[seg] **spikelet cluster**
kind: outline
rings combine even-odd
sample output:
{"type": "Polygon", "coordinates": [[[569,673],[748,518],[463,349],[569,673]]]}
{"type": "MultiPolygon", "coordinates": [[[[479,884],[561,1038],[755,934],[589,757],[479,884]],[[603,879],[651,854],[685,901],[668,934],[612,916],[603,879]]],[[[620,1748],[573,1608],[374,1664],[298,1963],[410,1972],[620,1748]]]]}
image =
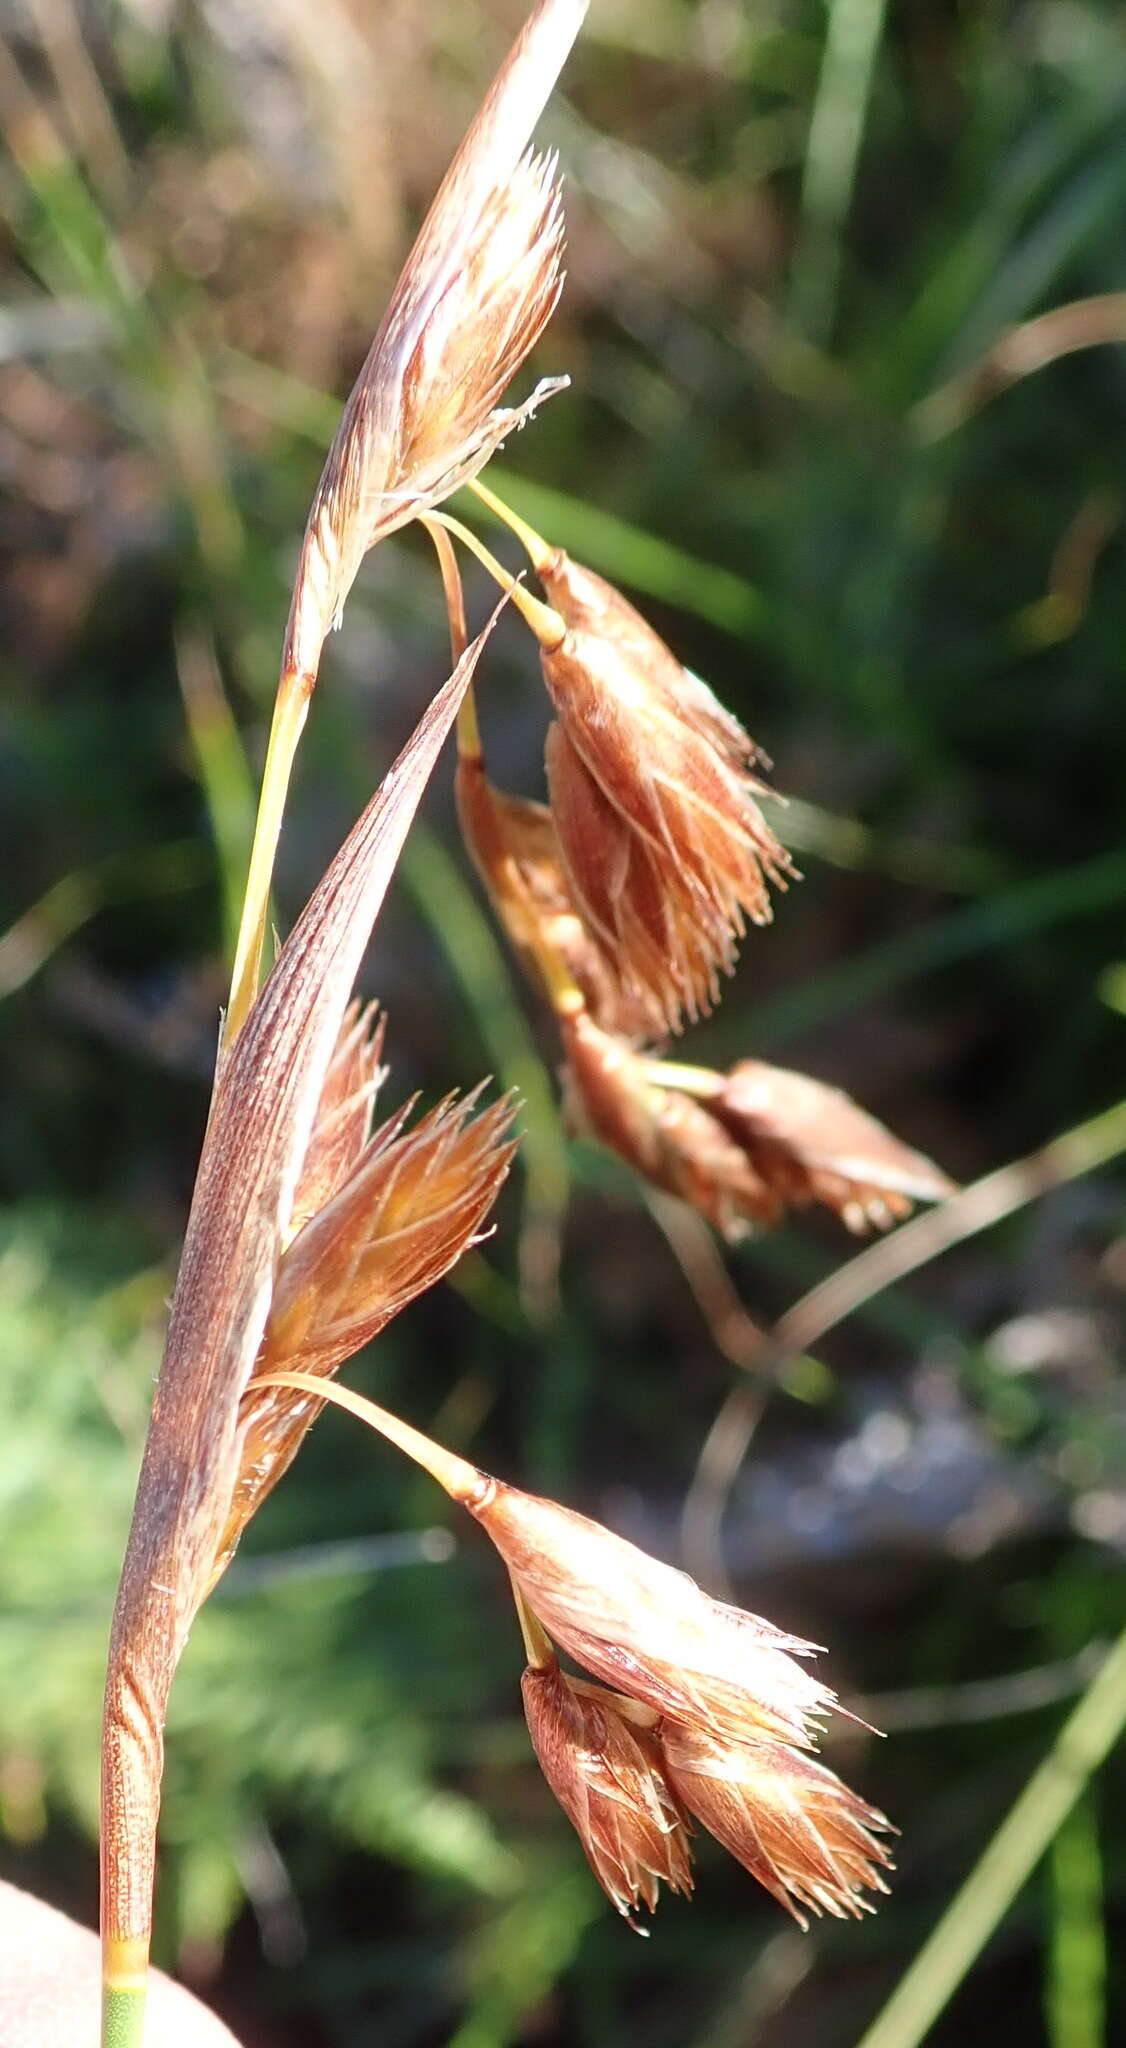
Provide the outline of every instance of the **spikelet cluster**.
{"type": "Polygon", "coordinates": [[[718,997],[720,974],[730,972],[747,920],[762,925],[772,916],[767,882],[783,887],[795,870],[754,799],[764,786],[749,772],[760,756],[752,741],[700,680],[690,676],[661,639],[614,587],[558,550],[539,566],[540,578],[567,631],[557,645],[541,647],[542,670],[559,721],[549,730],[546,753],[549,790],[562,857],[574,897],[593,936],[625,987],[654,1003],[668,1031],[709,1009],[718,997]]]}
{"type": "Polygon", "coordinates": [[[797,1660],[813,1655],[814,1646],[705,1593],[686,1575],[660,1563],[590,1519],[484,1477],[468,1504],[493,1541],[548,1646],[523,1677],[523,1699],[533,1746],[551,1788],[576,1829],[595,1874],[620,1913],[630,1919],[639,1906],[655,1907],[660,1882],[681,1893],[691,1891],[690,1834],[693,1820],[713,1834],[804,1927],[806,1911],[854,1916],[871,1907],[866,1893],[886,1891],[888,1821],[807,1753],[836,1697],[797,1660]],[[550,1644],[558,1644],[600,1683],[564,1674],[550,1644]]]}
{"type": "Polygon", "coordinates": [[[326,1377],[373,1338],[417,1296],[438,1282],[477,1239],[516,1149],[510,1131],[513,1103],[506,1098],[478,1112],[479,1088],[460,1098],[451,1095],[408,1128],[409,1102],[374,1132],[371,1126],[383,1038],[382,1020],[372,1028],[374,1010],[351,1005],[323,1088],[253,1373],[240,1402],[238,1469],[213,1574],[221,1575],[247,1523],[289,1465],[324,1404],[309,1394],[259,1383],[282,1369],[326,1377]]]}

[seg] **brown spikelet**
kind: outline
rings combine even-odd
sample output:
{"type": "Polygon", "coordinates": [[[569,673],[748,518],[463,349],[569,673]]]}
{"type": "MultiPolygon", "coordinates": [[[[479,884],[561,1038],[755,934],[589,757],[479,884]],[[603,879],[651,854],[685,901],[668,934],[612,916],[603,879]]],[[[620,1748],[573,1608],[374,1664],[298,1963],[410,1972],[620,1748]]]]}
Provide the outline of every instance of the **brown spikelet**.
{"type": "Polygon", "coordinates": [[[794,1660],[815,1647],[755,1616],[710,1598],[685,1574],[659,1562],[595,1522],[557,1504],[490,1480],[465,1500],[500,1553],[525,1601],[548,1635],[598,1679],[660,1713],[702,1727],[718,1738],[740,1742],[764,1733],[801,1746],[810,1746],[817,1721],[835,1704],[834,1695],[794,1660]]]}
{"type": "Polygon", "coordinates": [[[954,1184],[931,1160],[902,1142],[842,1091],[801,1074],[749,1059],[731,1068],[709,1105],[782,1205],[821,1203],[833,1209],[853,1232],[887,1227],[909,1213],[915,1201],[939,1201],[954,1192],[954,1184]]]}
{"type": "Polygon", "coordinates": [[[654,1186],[681,1198],[699,1211],[723,1235],[731,1240],[744,1234],[750,1222],[768,1225],[780,1219],[784,1205],[745,1151],[703,1103],[682,1092],[655,1084],[661,1066],[596,1026],[589,1017],[579,1015],[561,1025],[566,1060],[565,1093],[571,1119],[614,1152],[654,1186]]]}
{"type": "Polygon", "coordinates": [[[544,674],[562,729],[549,735],[547,759],[550,796],[568,879],[578,907],[624,983],[638,985],[659,1004],[669,1030],[708,1009],[717,997],[717,975],[730,969],[745,922],[766,923],[771,915],[767,881],[783,887],[796,870],[754,801],[759,785],[747,771],[756,751],[739,726],[612,587],[559,552],[540,566],[541,579],[568,630],[558,645],[541,647],[544,674]]]}
{"type": "Polygon", "coordinates": [[[544,982],[544,955],[557,957],[580,994],[589,1013],[603,1028],[629,1039],[651,1038],[663,1032],[663,1017],[658,1006],[641,992],[627,991],[611,968],[607,952],[596,944],[575,908],[564,870],[550,807],[503,792],[488,782],[479,757],[462,757],[457,770],[457,800],[463,835],[508,936],[535,982],[544,982]]]}
{"type": "Polygon", "coordinates": [[[884,1816],[853,1793],[832,1771],[786,1744],[764,1739],[742,1744],[718,1740],[697,1728],[666,1721],[659,1732],[662,1757],[675,1798],[805,1927],[809,1924],[801,1908],[842,1918],[874,1910],[864,1891],[888,1892],[880,1871],[890,1866],[891,1856],[876,1835],[891,1828],[884,1816]]]}
{"type": "Polygon", "coordinates": [[[515,1146],[509,1134],[513,1104],[506,1099],[473,1116],[478,1090],[463,1099],[449,1097],[404,1134],[408,1105],[371,1137],[352,1170],[321,1211],[299,1232],[280,1261],[269,1319],[253,1376],[240,1403],[239,1469],[225,1529],[218,1547],[214,1577],[224,1570],[243,1529],[288,1466],[323,1405],[307,1394],[255,1384],[266,1373],[292,1369],[325,1377],[382,1330],[412,1300],[443,1277],[476,1239],[507,1171],[515,1146]]]}
{"type": "Polygon", "coordinates": [[[586,0],[541,0],[498,74],[431,206],[342,416],[312,506],[300,557],[283,661],[291,673],[315,677],[325,636],[335,622],[364,555],[375,542],[440,501],[479,470],[502,441],[558,383],[544,385],[517,410],[497,410],[497,402],[551,317],[561,289],[563,228],[555,159],[528,152],[526,144],[586,12],[586,0]]]}
{"type": "Polygon", "coordinates": [[[313,1130],[301,1169],[286,1234],[290,1240],[314,1214],[323,1209],[350,1173],[369,1136],[374,1100],[385,1071],[380,1066],[385,1024],[375,1005],[365,1005],[354,999],[348,1006],[318,1104],[313,1130]]]}
{"type": "Polygon", "coordinates": [[[630,1702],[599,1687],[579,1685],[565,1677],[554,1662],[545,1668],[528,1667],[521,1682],[524,1707],[534,1749],[548,1784],[576,1830],[596,1878],[617,1909],[628,1920],[642,1903],[654,1911],[661,1881],[673,1891],[691,1894],[692,1881],[689,1846],[683,1818],[663,1773],[658,1746],[652,1734],[626,1718],[630,1702]]]}

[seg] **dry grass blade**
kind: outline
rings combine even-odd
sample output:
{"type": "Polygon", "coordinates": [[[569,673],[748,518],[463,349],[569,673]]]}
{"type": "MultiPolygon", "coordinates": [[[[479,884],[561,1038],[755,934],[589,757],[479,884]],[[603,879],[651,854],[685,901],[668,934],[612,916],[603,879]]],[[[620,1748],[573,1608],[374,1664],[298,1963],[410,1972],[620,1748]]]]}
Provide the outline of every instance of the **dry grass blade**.
{"type": "Polygon", "coordinates": [[[219,1067],[115,1611],[109,1658],[103,1736],[103,1929],[109,1976],[143,1972],[147,1951],[165,1703],[176,1664],[211,1571],[237,1472],[239,1403],[258,1353],[301,1173],[363,950],[420,797],[487,637],[483,634],[467,652],[337,855],[295,927],[247,1022],[219,1067]]]}

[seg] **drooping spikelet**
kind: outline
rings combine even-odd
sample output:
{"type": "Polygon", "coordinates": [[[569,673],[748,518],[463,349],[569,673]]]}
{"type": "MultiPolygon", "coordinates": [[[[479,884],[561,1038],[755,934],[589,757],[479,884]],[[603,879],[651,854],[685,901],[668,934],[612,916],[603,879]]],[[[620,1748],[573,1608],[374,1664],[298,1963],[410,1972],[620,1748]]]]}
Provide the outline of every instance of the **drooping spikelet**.
{"type": "Polygon", "coordinates": [[[659,1063],[599,1028],[588,1016],[579,1014],[561,1025],[566,1064],[564,1071],[565,1105],[571,1122],[614,1152],[650,1184],[689,1203],[729,1240],[744,1234],[750,1222],[768,1225],[778,1221],[783,1207],[743,1149],[703,1103],[685,1093],[658,1085],[659,1063]]]}
{"type": "Polygon", "coordinates": [[[905,1144],[842,1091],[802,1074],[747,1059],[729,1070],[709,1105],[715,1117],[732,1136],[780,1202],[787,1205],[822,1204],[834,1210],[850,1230],[885,1229],[908,1214],[916,1201],[937,1202],[954,1192],[954,1182],[926,1156],[905,1144]]]}
{"type": "Polygon", "coordinates": [[[497,1547],[523,1599],[548,1635],[597,1678],[661,1714],[701,1727],[720,1740],[744,1741],[763,1733],[805,1748],[812,1745],[817,1724],[835,1704],[835,1696],[796,1661],[817,1647],[756,1616],[709,1597],[683,1572],[661,1563],[597,1523],[558,1504],[483,1477],[480,1486],[463,1499],[497,1547]]]}
{"type": "Polygon", "coordinates": [[[565,875],[552,812],[549,806],[502,792],[488,781],[480,758],[464,756],[459,760],[456,785],[459,813],[464,839],[510,940],[531,976],[561,1010],[558,963],[592,1018],[604,1029],[630,1041],[651,1038],[663,1032],[661,1008],[640,989],[627,989],[577,913],[565,875]]]}
{"type": "Polygon", "coordinates": [[[573,1120],[655,1186],[688,1202],[728,1239],[740,1237],[750,1224],[773,1225],[791,1208],[817,1203],[832,1209],[852,1232],[888,1227],[908,1213],[914,1201],[938,1201],[953,1191],[953,1182],[925,1156],[906,1145],[840,1091],[802,1075],[754,1061],[741,1062],[727,1074],[666,1062],[636,1050],[582,1014],[561,1021],[566,1099],[573,1120]]]}
{"type": "Polygon", "coordinates": [[[540,643],[544,676],[560,721],[547,738],[547,767],[551,803],[566,871],[575,902],[619,977],[655,1001],[669,1030],[708,1009],[718,995],[718,975],[730,970],[746,919],[763,924],[771,915],[767,881],[783,887],[795,870],[754,800],[762,786],[749,772],[758,752],[741,728],[613,587],[557,550],[536,566],[555,610],[568,629],[556,644],[540,643]]]}
{"type": "Polygon", "coordinates": [[[529,1666],[522,1678],[522,1694],[531,1740],[547,1783],[575,1828],[596,1878],[617,1909],[627,1920],[642,1903],[654,1910],[661,1881],[674,1892],[692,1893],[689,1844],[683,1818],[663,1772],[659,1750],[651,1729],[640,1728],[627,1716],[631,1703],[621,1695],[565,1677],[554,1660],[543,1668],[529,1666]]]}
{"type": "Polygon", "coordinates": [[[876,1836],[891,1827],[884,1816],[853,1793],[832,1771],[787,1744],[769,1740],[738,1743],[719,1741],[697,1727],[665,1721],[660,1728],[660,1753],[674,1797],[806,1928],[808,1924],[801,1907],[840,1918],[874,1910],[864,1891],[888,1892],[880,1869],[890,1867],[890,1854],[876,1836]]]}

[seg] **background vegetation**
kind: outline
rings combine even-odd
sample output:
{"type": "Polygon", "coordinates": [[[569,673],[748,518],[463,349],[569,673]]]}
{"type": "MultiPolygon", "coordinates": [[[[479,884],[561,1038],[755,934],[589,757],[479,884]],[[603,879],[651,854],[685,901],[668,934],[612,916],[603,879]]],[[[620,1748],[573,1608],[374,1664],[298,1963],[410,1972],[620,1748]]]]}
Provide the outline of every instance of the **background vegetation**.
{"type": "MultiPolygon", "coordinates": [[[[697,1457],[738,1374],[627,1175],[561,1136],[540,1037],[460,855],[442,778],[373,947],[366,981],[390,1009],[388,1102],[495,1074],[525,1091],[527,1148],[488,1247],[391,1330],[351,1376],[488,1466],[591,1511],[675,1560],[688,1495],[691,1537],[747,1604],[830,1645],[829,1676],[891,1733],[838,1741],[833,1760],[904,1828],[894,1896],[874,1921],[800,1936],[747,1877],[704,1845],[697,1903],[666,1903],[646,1944],[613,1919],[536,1771],[519,1717],[517,1642],[495,1562],[424,1484],[339,1416],[326,1415],[197,1627],[173,1695],[159,1905],[162,1950],[256,2048],[380,2041],[381,2048],[626,2048],[842,2048],[857,2042],[1040,1761],[1121,1621],[1126,1512],[1121,1350],[1126,1314],[1126,1175],[1111,1162],[1055,1188],[1017,1176],[1011,1218],[874,1298],[784,1369],[728,1494],[697,1457]]],[[[569,285],[540,366],[574,380],[500,465],[516,506],[630,590],[771,751],[806,878],[752,942],[720,1015],[690,1040],[704,1061],[757,1051],[839,1082],[968,1182],[1120,1101],[1126,1009],[1126,587],[1121,473],[1126,399],[1126,34],[1113,1],[600,0],[548,123],[568,170],[569,285]]],[[[4,9],[0,417],[6,622],[0,712],[0,1357],[0,1814],[3,1873],[90,1918],[98,1722],[105,1633],[207,1094],[223,968],[297,543],[325,443],[420,213],[521,8],[517,0],[183,0],[34,0],[4,9]]],[[[1098,2048],[1126,2026],[1122,1759],[1092,1780],[930,2037],[939,2048],[994,2040],[1098,2048]]],[[[296,784],[278,895],[288,922],[447,664],[439,585],[420,535],[371,557],[328,658],[296,784]]],[[[512,625],[491,654],[482,704],[499,779],[536,791],[545,713],[529,648],[512,625]]],[[[741,1248],[726,1264],[750,1316],[767,1323],[853,1250],[840,1231],[808,1225],[741,1248]]],[[[709,1313],[729,1351],[748,1341],[710,1277],[709,1313]]]]}

